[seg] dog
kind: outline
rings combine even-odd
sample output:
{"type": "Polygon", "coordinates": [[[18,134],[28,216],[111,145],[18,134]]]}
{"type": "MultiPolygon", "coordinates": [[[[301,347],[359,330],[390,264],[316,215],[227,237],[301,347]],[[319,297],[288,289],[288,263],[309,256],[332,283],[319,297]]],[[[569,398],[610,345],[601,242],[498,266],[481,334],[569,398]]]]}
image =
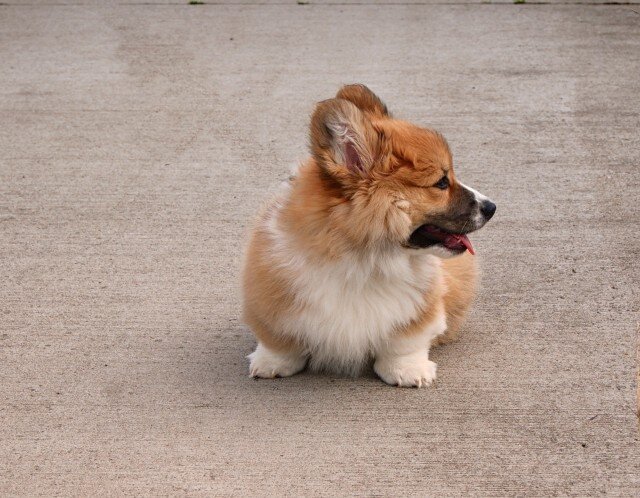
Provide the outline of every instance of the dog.
{"type": "Polygon", "coordinates": [[[364,84],[342,86],[335,98],[318,103],[310,121],[310,158],[300,166],[273,201],[266,206],[252,231],[242,268],[244,321],[257,337],[257,348],[249,356],[251,377],[268,378],[292,376],[305,368],[355,376],[372,361],[375,373],[387,384],[404,387],[428,387],[436,378],[436,364],[429,359],[430,346],[454,339],[474,296],[477,276],[473,247],[466,234],[481,228],[494,214],[497,206],[485,196],[456,180],[449,145],[440,133],[393,118],[382,101],[364,84]]]}

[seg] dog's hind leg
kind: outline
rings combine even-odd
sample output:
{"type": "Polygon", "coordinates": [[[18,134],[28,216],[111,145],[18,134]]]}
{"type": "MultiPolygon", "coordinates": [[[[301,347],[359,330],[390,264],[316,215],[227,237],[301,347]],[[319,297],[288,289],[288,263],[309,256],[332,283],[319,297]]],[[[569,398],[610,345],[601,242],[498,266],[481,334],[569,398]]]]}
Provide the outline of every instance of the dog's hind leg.
{"type": "Polygon", "coordinates": [[[248,356],[250,363],[250,376],[264,378],[287,377],[295,374],[303,370],[307,364],[308,356],[298,344],[297,342],[291,339],[277,336],[259,321],[254,319],[245,319],[258,339],[256,350],[248,356]]]}
{"type": "Polygon", "coordinates": [[[264,378],[287,377],[295,374],[301,371],[305,368],[307,361],[307,356],[295,350],[284,352],[272,350],[259,342],[255,351],[247,356],[250,360],[250,376],[264,378]]]}

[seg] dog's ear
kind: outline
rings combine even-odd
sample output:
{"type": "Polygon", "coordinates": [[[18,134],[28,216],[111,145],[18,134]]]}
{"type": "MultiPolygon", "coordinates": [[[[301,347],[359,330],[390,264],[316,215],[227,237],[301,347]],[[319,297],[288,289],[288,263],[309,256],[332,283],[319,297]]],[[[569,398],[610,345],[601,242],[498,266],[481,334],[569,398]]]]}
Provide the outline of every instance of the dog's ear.
{"type": "Polygon", "coordinates": [[[337,93],[336,98],[344,99],[350,101],[362,111],[378,117],[389,117],[390,114],[386,106],[379,97],[366,86],[361,84],[344,85],[337,93]]]}
{"type": "Polygon", "coordinates": [[[334,177],[340,177],[349,176],[366,177],[373,167],[374,159],[378,156],[380,136],[373,127],[367,116],[357,107],[352,103],[343,99],[331,99],[318,103],[311,119],[310,132],[311,151],[318,164],[334,177]]]}

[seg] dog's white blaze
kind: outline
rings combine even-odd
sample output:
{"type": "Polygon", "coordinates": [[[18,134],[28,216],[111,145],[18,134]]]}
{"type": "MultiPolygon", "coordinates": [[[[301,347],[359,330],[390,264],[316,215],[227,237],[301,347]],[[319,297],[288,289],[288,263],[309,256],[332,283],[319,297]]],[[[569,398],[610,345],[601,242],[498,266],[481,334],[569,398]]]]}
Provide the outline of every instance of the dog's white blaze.
{"type": "Polygon", "coordinates": [[[424,302],[424,294],[435,279],[440,278],[440,263],[437,257],[426,254],[413,254],[399,247],[376,253],[355,254],[337,262],[315,263],[292,246],[289,236],[280,228],[278,220],[279,203],[264,220],[273,245],[271,254],[279,266],[294,275],[291,283],[300,306],[298,310],[281,317],[280,322],[274,325],[286,334],[296,338],[307,347],[311,355],[310,366],[316,369],[327,369],[353,374],[357,373],[374,352],[385,348],[397,327],[416,319],[424,302]]]}
{"type": "Polygon", "coordinates": [[[474,194],[476,200],[479,204],[485,201],[489,200],[489,198],[483,194],[472,188],[460,182],[460,185],[470,191],[474,194]]]}
{"type": "Polygon", "coordinates": [[[461,186],[473,193],[477,204],[477,211],[473,218],[473,221],[477,229],[482,227],[486,221],[480,210],[481,204],[485,201],[491,201],[488,197],[474,189],[460,182],[461,186]]]}

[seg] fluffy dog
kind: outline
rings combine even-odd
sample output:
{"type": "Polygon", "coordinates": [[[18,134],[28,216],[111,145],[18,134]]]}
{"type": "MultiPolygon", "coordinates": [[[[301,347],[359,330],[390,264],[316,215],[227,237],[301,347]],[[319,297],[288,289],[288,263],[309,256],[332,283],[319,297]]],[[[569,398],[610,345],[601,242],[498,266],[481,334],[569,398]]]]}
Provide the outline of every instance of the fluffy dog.
{"type": "Polygon", "coordinates": [[[489,199],[458,181],[454,175],[451,152],[445,139],[438,132],[392,118],[383,102],[364,85],[343,86],[335,98],[318,103],[311,119],[310,132],[311,156],[265,209],[252,232],[243,268],[244,319],[259,340],[256,350],[249,356],[251,376],[267,378],[292,376],[309,364],[311,368],[355,375],[373,358],[375,371],[388,385],[426,387],[436,378],[436,364],[429,360],[429,346],[454,338],[472,300],[477,279],[473,248],[466,234],[482,227],[493,215],[497,207],[489,199]]]}

